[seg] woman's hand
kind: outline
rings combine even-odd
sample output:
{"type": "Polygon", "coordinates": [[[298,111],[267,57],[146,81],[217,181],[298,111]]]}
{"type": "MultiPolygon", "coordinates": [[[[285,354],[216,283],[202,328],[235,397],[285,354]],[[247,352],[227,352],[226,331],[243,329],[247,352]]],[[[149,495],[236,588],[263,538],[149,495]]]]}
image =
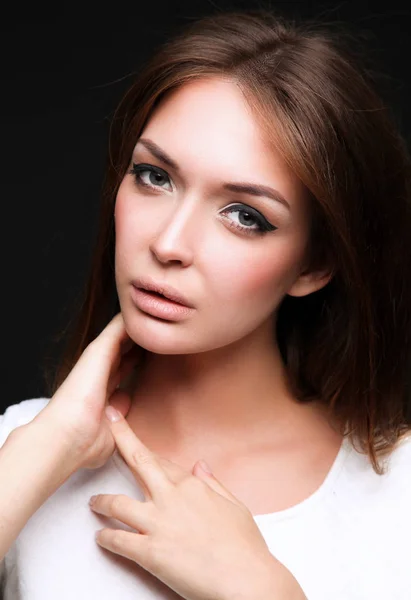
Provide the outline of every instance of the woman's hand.
{"type": "Polygon", "coordinates": [[[122,416],[119,420],[111,423],[111,429],[118,448],[144,492],[146,502],[141,502],[123,495],[104,494],[95,496],[91,507],[93,511],[108,517],[114,518],[135,529],[136,533],[123,530],[102,529],[96,537],[98,544],[108,550],[136,562],[186,600],[252,600],[304,600],[305,596],[291,573],[272,555],[249,510],[212,476],[201,469],[201,464],[196,461],[192,474],[177,465],[152,453],[136,436],[122,416]]]}
{"type": "Polygon", "coordinates": [[[123,390],[116,389],[122,380],[129,375],[142,354],[142,348],[135,345],[126,331],[122,314],[118,313],[97,337],[86,348],[72,370],[46,406],[34,420],[42,424],[45,431],[49,430],[58,435],[70,455],[70,462],[73,472],[79,468],[97,468],[103,466],[115,450],[115,442],[103,410],[109,403],[118,409],[124,416],[128,413],[131,403],[131,397],[123,390]]]}

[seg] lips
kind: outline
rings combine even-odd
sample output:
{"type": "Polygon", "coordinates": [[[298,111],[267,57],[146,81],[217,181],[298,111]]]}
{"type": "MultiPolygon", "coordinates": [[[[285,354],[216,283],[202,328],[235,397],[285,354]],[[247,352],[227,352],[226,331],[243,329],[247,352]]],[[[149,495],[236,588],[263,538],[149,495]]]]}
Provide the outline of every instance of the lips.
{"type": "Polygon", "coordinates": [[[157,282],[152,279],[148,277],[142,277],[133,281],[132,285],[138,289],[142,289],[146,291],[151,292],[167,299],[178,304],[191,308],[194,308],[193,304],[179,291],[171,286],[157,282]]]}
{"type": "Polygon", "coordinates": [[[157,292],[143,288],[139,288],[141,289],[145,289],[143,290],[146,291],[146,292],[156,296],[161,297],[159,298],[170,299],[168,298],[162,294],[161,294],[158,292],[157,292]]]}

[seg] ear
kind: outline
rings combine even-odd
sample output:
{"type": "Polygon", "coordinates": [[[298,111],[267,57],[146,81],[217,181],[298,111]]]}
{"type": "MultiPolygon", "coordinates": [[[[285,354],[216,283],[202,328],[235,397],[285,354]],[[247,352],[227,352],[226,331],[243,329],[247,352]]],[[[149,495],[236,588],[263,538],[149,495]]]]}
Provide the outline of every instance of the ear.
{"type": "Polygon", "coordinates": [[[302,272],[298,278],[294,282],[287,292],[288,295],[298,297],[304,296],[314,292],[324,287],[333,277],[333,272],[329,270],[322,271],[302,272]]]}

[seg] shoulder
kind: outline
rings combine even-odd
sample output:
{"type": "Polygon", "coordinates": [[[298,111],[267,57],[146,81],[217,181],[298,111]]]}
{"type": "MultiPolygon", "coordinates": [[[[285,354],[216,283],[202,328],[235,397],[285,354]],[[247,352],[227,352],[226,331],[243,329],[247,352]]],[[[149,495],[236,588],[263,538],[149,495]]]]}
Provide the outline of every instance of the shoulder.
{"type": "Polygon", "coordinates": [[[411,465],[411,431],[410,431],[400,439],[391,453],[388,458],[389,469],[392,470],[404,468],[409,468],[411,465]]]}
{"type": "Polygon", "coordinates": [[[4,413],[0,415],[0,447],[3,445],[12,430],[33,420],[38,413],[47,405],[50,399],[49,398],[39,397],[41,398],[28,399],[9,406],[4,413]]]}
{"type": "Polygon", "coordinates": [[[359,452],[357,448],[347,442],[349,449],[345,456],[344,465],[338,479],[338,492],[344,500],[352,505],[353,510],[362,505],[371,505],[375,507],[379,505],[387,507],[391,501],[396,505],[401,497],[405,503],[411,502],[411,433],[400,439],[389,453],[378,457],[380,465],[383,470],[383,474],[377,474],[374,470],[369,457],[363,452],[359,452]]]}
{"type": "Polygon", "coordinates": [[[411,433],[400,440],[391,454],[388,459],[387,479],[390,483],[393,489],[395,489],[397,493],[397,498],[402,497],[404,501],[409,503],[411,500],[411,433]]]}
{"type": "Polygon", "coordinates": [[[382,461],[384,468],[384,475],[372,477],[377,481],[374,482],[373,491],[380,489],[384,491],[385,500],[393,499],[394,504],[399,509],[403,501],[408,507],[411,500],[411,435],[407,435],[398,441],[391,453],[384,457],[382,461]]]}

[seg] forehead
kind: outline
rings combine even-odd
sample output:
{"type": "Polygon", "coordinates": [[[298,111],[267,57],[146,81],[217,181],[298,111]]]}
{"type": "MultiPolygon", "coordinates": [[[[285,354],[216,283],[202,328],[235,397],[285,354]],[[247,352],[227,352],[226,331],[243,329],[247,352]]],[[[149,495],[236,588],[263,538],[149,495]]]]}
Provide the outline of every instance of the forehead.
{"type": "Polygon", "coordinates": [[[196,132],[201,131],[206,137],[211,125],[214,134],[216,129],[221,129],[224,134],[230,133],[234,135],[247,137],[249,141],[257,135],[256,126],[244,100],[240,90],[236,84],[228,80],[213,78],[201,78],[187,83],[167,94],[156,109],[151,120],[151,126],[159,126],[155,121],[164,120],[163,126],[167,126],[167,120],[173,121],[180,126],[190,123],[190,130],[194,125],[196,132]]]}
{"type": "Polygon", "coordinates": [[[277,151],[268,143],[263,130],[251,110],[240,89],[234,81],[211,77],[194,80],[168,93],[154,110],[142,133],[142,137],[151,139],[176,161],[187,175],[201,175],[226,181],[235,179],[277,186],[285,196],[292,198],[304,195],[304,187],[277,151]]]}
{"type": "Polygon", "coordinates": [[[189,145],[190,149],[205,149],[214,148],[214,152],[222,143],[225,149],[230,148],[233,153],[237,147],[236,154],[238,158],[245,153],[250,153],[254,150],[267,150],[262,133],[242,95],[237,85],[231,81],[217,78],[202,78],[185,84],[179,88],[168,93],[153,113],[144,131],[145,136],[159,136],[155,142],[168,141],[176,151],[189,145]],[[241,148],[237,148],[240,142],[241,148]]]}

